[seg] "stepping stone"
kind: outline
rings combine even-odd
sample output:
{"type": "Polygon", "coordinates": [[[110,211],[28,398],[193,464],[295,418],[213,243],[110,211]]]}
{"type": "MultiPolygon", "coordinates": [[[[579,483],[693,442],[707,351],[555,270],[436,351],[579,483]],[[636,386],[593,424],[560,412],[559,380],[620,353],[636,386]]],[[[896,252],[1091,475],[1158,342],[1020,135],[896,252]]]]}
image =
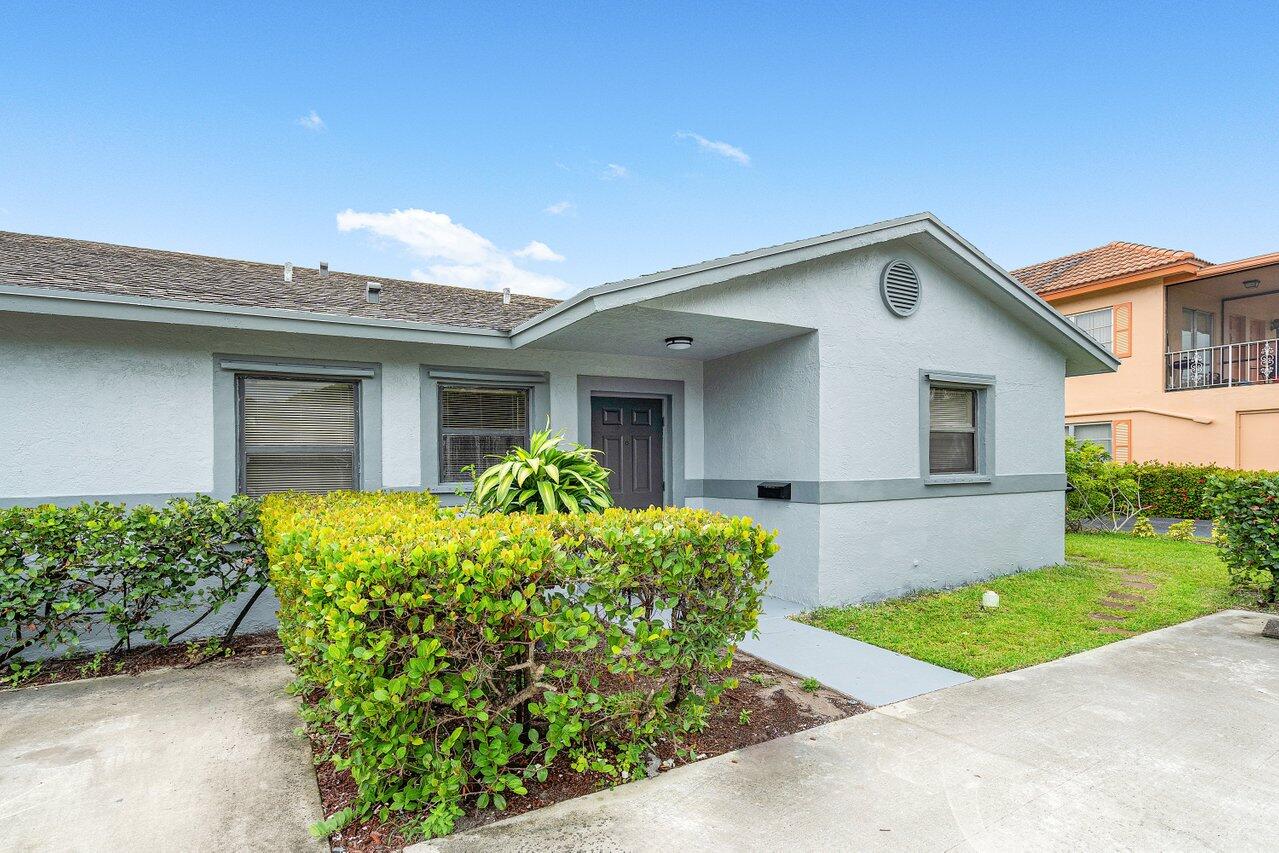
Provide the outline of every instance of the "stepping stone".
{"type": "Polygon", "coordinates": [[[1145,600],[1144,596],[1135,593],[1113,592],[1107,593],[1107,599],[1112,600],[1126,602],[1134,604],[1144,602],[1145,600]]]}
{"type": "Polygon", "coordinates": [[[1122,629],[1109,626],[1105,626],[1098,629],[1099,633],[1129,637],[1134,636],[1133,632],[1122,629]]]}
{"type": "Polygon", "coordinates": [[[1143,574],[1122,574],[1122,580],[1130,583],[1137,582],[1144,582],[1148,581],[1148,577],[1143,574]]]}
{"type": "Polygon", "coordinates": [[[1127,586],[1132,588],[1153,590],[1157,588],[1155,584],[1141,581],[1127,581],[1127,586]]]}
{"type": "Polygon", "coordinates": [[[1100,602],[1101,606],[1117,610],[1128,612],[1135,611],[1138,607],[1133,604],[1128,604],[1121,602],[1107,599],[1100,602]]]}
{"type": "Polygon", "coordinates": [[[1093,613],[1089,615],[1091,619],[1099,621],[1123,621],[1127,617],[1106,613],[1093,613]]]}

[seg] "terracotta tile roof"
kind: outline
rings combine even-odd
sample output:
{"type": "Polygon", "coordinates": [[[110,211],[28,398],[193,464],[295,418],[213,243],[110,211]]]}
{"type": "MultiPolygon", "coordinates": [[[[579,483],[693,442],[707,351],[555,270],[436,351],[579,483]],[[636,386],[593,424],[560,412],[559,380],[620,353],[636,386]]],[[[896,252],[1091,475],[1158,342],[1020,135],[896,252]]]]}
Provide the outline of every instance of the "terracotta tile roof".
{"type": "Polygon", "coordinates": [[[1037,294],[1043,295],[1110,279],[1181,263],[1189,263],[1199,268],[1209,264],[1188,251],[1160,248],[1137,243],[1115,241],[1099,247],[1013,270],[1012,275],[1037,294]]]}
{"type": "Polygon", "coordinates": [[[511,304],[502,304],[502,293],[430,283],[332,271],[323,277],[317,269],[294,266],[291,282],[283,279],[284,266],[77,240],[0,231],[0,284],[17,285],[128,296],[213,303],[493,329],[505,331],[557,304],[557,300],[513,294],[511,304]],[[381,302],[369,303],[366,298],[367,281],[382,283],[381,302]]]}

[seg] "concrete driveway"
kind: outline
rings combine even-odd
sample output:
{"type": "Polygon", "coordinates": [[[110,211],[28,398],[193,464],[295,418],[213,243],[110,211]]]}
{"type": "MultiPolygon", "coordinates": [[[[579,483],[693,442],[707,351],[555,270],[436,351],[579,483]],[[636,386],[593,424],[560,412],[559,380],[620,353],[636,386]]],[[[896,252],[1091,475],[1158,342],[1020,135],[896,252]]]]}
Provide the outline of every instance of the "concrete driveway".
{"type": "Polygon", "coordinates": [[[1275,850],[1279,805],[1279,642],[1258,636],[1265,616],[1230,610],[1022,671],[965,683],[795,735],[681,768],[652,779],[573,800],[475,831],[413,848],[451,851],[644,850],[1097,850],[1275,850]]]}
{"type": "Polygon", "coordinates": [[[175,669],[0,692],[0,851],[127,851],[133,853],[165,851],[327,851],[328,846],[309,837],[306,827],[322,817],[309,746],[292,732],[300,725],[295,702],[284,690],[293,676],[279,655],[211,663],[192,670],[175,669]]]}

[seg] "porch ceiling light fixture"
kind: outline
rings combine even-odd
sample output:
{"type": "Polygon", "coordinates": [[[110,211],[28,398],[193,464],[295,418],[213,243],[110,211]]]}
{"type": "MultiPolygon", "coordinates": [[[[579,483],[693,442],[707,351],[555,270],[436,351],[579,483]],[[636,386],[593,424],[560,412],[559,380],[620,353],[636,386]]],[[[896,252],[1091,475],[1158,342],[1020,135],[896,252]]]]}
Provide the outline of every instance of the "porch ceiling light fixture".
{"type": "Polygon", "coordinates": [[[674,350],[686,350],[692,347],[693,343],[693,338],[689,336],[673,336],[665,338],[665,344],[667,348],[674,350]]]}

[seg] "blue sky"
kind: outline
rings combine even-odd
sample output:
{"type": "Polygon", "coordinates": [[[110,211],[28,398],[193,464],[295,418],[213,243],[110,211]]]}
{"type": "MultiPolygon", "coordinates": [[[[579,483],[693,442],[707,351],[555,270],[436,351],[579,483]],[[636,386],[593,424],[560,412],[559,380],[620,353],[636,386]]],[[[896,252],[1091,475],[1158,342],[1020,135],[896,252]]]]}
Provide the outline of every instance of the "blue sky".
{"type": "Polygon", "coordinates": [[[584,286],[929,209],[1009,269],[1119,238],[1188,249],[1216,261],[1279,250],[1279,64],[1273,59],[1279,4],[747,4],[332,4],[86,4],[6,3],[0,34],[0,228],[311,266],[323,259],[340,269],[382,276],[418,276],[563,295],[584,286]]]}

